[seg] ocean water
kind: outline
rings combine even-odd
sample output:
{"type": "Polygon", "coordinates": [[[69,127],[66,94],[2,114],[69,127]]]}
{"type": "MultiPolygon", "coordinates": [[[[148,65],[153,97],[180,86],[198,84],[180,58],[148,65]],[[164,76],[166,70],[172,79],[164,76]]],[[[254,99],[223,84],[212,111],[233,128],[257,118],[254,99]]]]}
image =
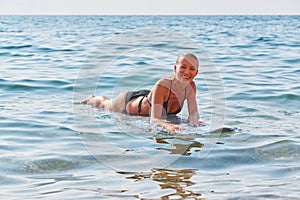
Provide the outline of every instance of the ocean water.
{"type": "Polygon", "coordinates": [[[299,123],[300,113],[300,36],[299,16],[0,16],[0,199],[282,199],[300,199],[300,127],[299,123]],[[149,118],[108,112],[77,103],[91,94],[104,95],[111,98],[123,90],[148,89],[160,78],[171,75],[174,62],[179,54],[187,51],[195,53],[200,59],[199,75],[195,78],[199,111],[207,127],[193,128],[186,124],[187,112],[185,108],[174,122],[181,124],[182,130],[175,135],[149,125],[149,118]],[[217,127],[231,127],[236,131],[224,133],[207,133],[217,127]]]}

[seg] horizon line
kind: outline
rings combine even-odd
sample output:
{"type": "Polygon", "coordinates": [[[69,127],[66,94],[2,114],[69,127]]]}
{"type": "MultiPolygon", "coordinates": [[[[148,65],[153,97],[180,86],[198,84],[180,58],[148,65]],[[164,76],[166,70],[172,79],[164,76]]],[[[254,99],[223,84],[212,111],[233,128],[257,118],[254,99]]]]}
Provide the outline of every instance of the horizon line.
{"type": "Polygon", "coordinates": [[[152,13],[145,14],[129,13],[124,14],[116,13],[104,14],[94,13],[96,14],[90,13],[85,13],[87,14],[81,13],[73,13],[75,14],[67,13],[43,13],[7,13],[3,14],[0,14],[0,16],[300,16],[300,13],[220,13],[190,14],[177,14],[179,13],[174,14],[170,13],[166,14],[156,13],[158,14],[152,13]]]}

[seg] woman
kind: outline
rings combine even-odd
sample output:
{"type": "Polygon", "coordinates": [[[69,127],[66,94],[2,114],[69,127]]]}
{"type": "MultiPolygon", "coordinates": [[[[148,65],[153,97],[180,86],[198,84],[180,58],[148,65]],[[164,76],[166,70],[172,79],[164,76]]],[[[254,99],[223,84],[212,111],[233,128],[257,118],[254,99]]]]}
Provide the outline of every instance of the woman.
{"type": "Polygon", "coordinates": [[[200,119],[197,106],[196,97],[196,86],[193,80],[198,73],[199,60],[193,53],[189,53],[178,56],[174,68],[175,73],[172,77],[160,79],[151,90],[129,91],[123,92],[113,99],[109,99],[103,96],[92,96],[81,102],[84,104],[88,104],[96,106],[116,112],[122,112],[134,115],[149,115],[151,123],[165,128],[171,132],[176,132],[180,127],[164,120],[162,118],[167,115],[175,115],[181,111],[184,101],[187,99],[189,116],[189,124],[195,126],[205,125],[198,120],[200,119]]]}

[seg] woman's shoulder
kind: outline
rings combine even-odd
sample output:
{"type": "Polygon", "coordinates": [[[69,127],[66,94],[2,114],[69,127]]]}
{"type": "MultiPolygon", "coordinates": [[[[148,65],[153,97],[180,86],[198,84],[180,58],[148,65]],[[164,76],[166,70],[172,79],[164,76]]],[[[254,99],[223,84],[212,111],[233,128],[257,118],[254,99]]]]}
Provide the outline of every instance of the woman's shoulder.
{"type": "Polygon", "coordinates": [[[170,79],[166,78],[162,78],[156,82],[157,85],[158,83],[158,85],[166,83],[170,81],[170,79]]]}
{"type": "Polygon", "coordinates": [[[174,76],[169,76],[171,77],[160,78],[162,79],[158,80],[156,84],[163,84],[163,85],[168,83],[169,84],[173,79],[174,81],[174,76]]]}
{"type": "Polygon", "coordinates": [[[169,78],[163,78],[159,80],[156,82],[156,87],[167,89],[171,88],[170,87],[170,82],[173,80],[169,78]]]}
{"type": "Polygon", "coordinates": [[[196,85],[194,81],[193,82],[192,80],[190,84],[193,89],[197,88],[196,87],[196,85]]]}
{"type": "Polygon", "coordinates": [[[190,84],[186,87],[186,91],[189,95],[191,93],[195,94],[196,92],[196,85],[194,81],[190,82],[190,84]]]}

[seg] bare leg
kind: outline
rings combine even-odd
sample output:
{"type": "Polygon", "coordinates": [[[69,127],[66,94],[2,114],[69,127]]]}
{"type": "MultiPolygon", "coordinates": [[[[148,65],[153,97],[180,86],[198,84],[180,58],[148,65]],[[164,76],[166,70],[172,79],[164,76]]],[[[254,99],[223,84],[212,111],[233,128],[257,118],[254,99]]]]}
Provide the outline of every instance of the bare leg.
{"type": "Polygon", "coordinates": [[[96,96],[92,95],[90,96],[86,99],[81,102],[83,104],[87,104],[95,106],[116,112],[123,112],[125,109],[125,101],[127,92],[123,92],[116,97],[117,98],[111,99],[111,100],[104,96],[96,96]]]}
{"type": "Polygon", "coordinates": [[[95,95],[90,95],[89,97],[79,103],[83,104],[90,104],[91,99],[95,97],[95,95]]]}
{"type": "Polygon", "coordinates": [[[128,91],[123,91],[125,92],[121,92],[118,96],[111,100],[113,101],[111,103],[112,107],[112,111],[117,112],[124,112],[126,109],[126,96],[128,91]]]}
{"type": "Polygon", "coordinates": [[[110,101],[112,100],[110,100],[104,96],[96,96],[93,95],[89,96],[89,97],[80,103],[85,104],[87,104],[103,108],[107,108],[108,102],[110,101]]]}

